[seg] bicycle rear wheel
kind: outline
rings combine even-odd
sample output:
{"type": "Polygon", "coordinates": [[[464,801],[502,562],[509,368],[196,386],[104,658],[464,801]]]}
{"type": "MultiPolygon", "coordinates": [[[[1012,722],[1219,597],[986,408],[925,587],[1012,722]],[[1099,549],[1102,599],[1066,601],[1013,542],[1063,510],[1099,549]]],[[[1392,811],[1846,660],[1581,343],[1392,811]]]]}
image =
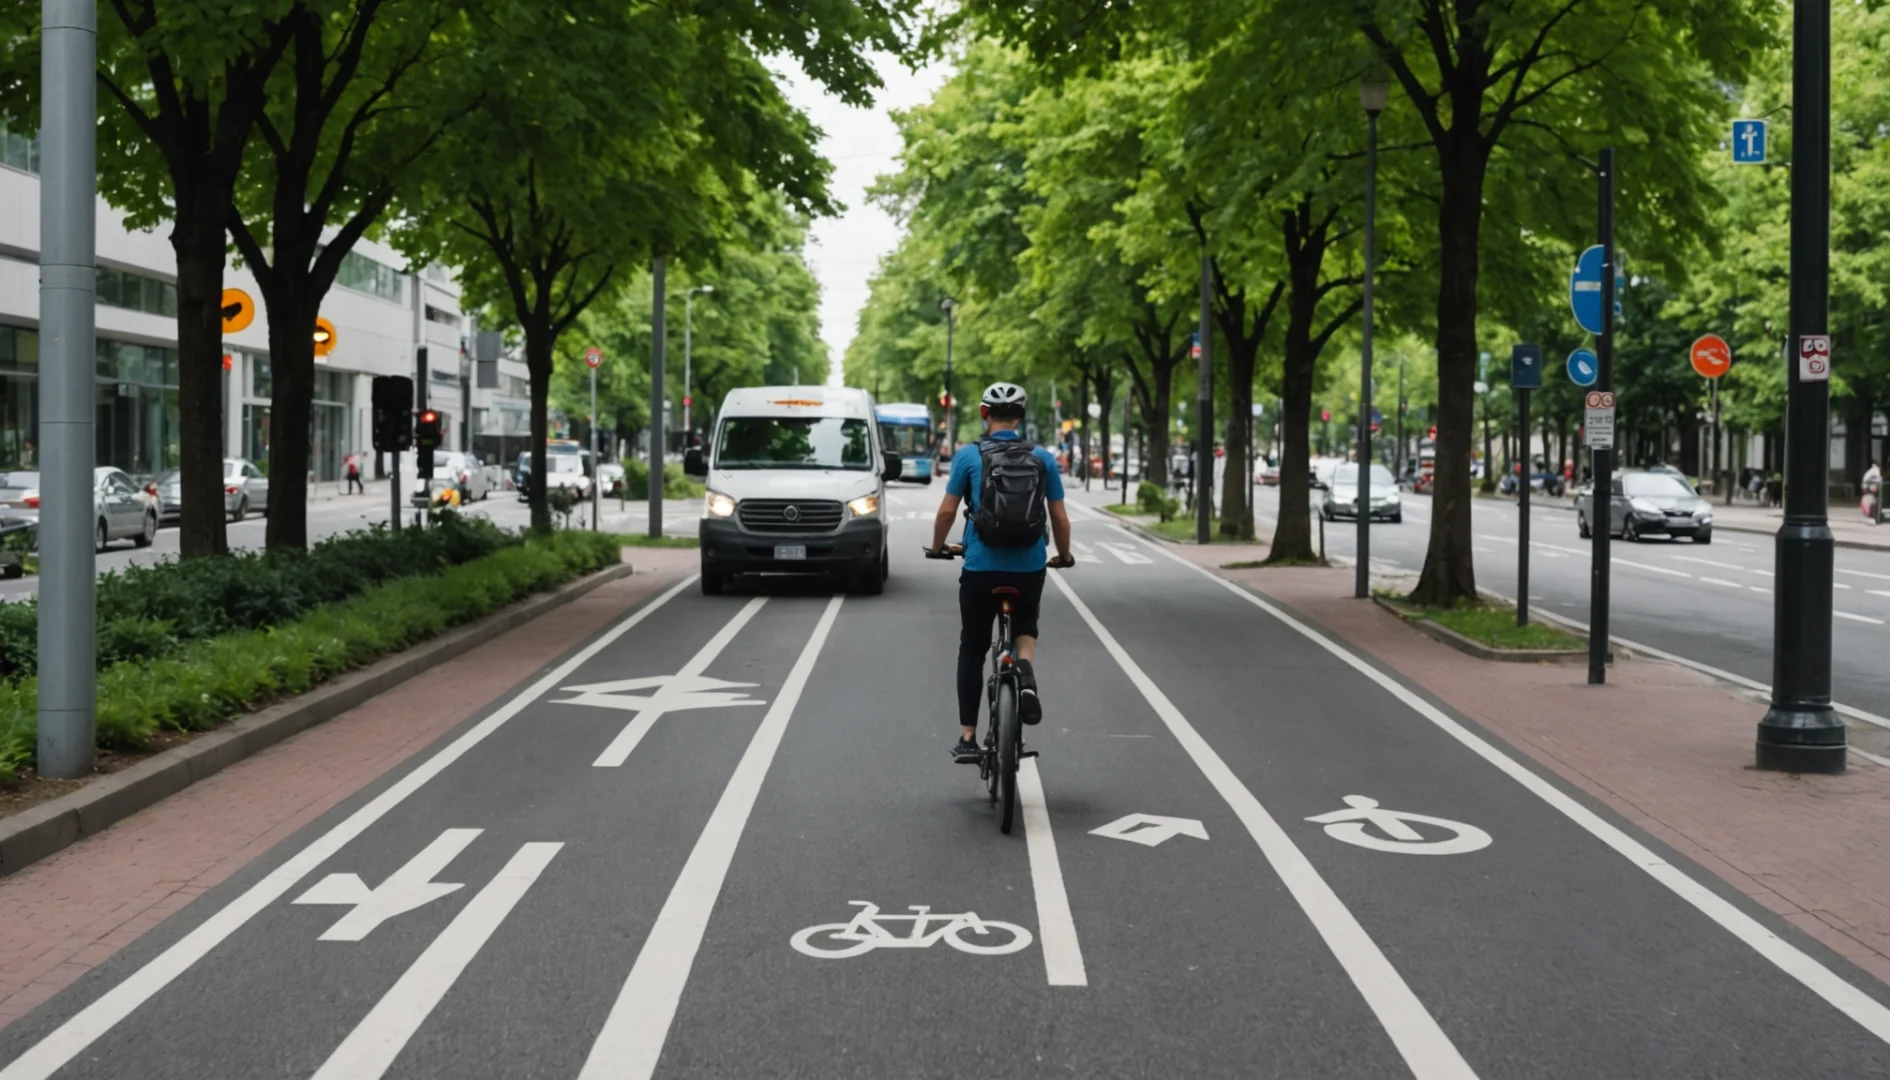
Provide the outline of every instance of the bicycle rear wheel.
{"type": "Polygon", "coordinates": [[[1016,683],[1012,678],[1001,679],[998,695],[998,772],[1001,833],[1009,834],[1012,830],[1017,808],[1017,775],[1021,746],[1021,721],[1018,706],[1016,683]]]}

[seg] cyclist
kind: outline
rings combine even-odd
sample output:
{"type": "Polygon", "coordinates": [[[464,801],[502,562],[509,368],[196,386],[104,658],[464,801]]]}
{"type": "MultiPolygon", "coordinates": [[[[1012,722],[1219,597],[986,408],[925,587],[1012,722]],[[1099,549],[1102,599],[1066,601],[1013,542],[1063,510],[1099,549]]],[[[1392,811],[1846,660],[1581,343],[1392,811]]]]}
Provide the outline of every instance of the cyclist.
{"type": "Polygon", "coordinates": [[[989,653],[991,628],[999,610],[992,589],[1005,585],[1019,590],[1013,601],[1014,664],[1019,680],[1019,715],[1025,724],[1038,724],[1042,715],[1033,663],[1046,566],[1071,567],[1069,518],[1063,502],[1065,494],[1054,456],[1022,438],[1020,429],[1026,414],[1026,391],[1017,385],[999,381],[984,391],[979,409],[988,433],[978,443],[961,446],[953,457],[946,492],[936,516],[932,551],[942,556],[961,503],[969,502],[963,534],[964,565],[960,580],[961,633],[956,676],[961,738],[953,750],[955,759],[975,762],[981,754],[976,742],[979,710],[984,688],[983,657],[989,653]],[[1055,560],[1047,560],[1046,519],[1059,551],[1055,560]]]}

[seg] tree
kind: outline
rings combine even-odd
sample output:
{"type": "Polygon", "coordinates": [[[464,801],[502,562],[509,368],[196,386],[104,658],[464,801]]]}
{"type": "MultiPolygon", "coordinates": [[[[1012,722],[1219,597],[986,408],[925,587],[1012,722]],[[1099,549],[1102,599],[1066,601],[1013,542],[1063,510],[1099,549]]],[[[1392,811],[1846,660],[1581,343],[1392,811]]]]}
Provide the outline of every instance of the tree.
{"type": "MultiPolygon", "coordinates": [[[[227,218],[252,133],[267,101],[265,89],[293,36],[293,0],[117,0],[99,24],[98,67],[101,103],[98,143],[99,193],[137,229],[171,221],[170,240],[177,259],[179,384],[179,445],[183,510],[179,544],[184,559],[222,553],[227,546],[223,511],[222,320],[227,218]]],[[[20,44],[0,60],[0,102],[8,119],[36,128],[39,65],[37,6],[21,3],[0,18],[0,35],[20,44]]]]}

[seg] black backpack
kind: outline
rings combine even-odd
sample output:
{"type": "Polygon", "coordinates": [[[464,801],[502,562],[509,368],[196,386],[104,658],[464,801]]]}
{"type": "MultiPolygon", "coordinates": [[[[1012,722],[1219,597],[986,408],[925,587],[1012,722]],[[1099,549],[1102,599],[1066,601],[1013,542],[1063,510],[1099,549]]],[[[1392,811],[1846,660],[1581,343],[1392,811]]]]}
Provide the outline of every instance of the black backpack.
{"type": "Polygon", "coordinates": [[[1024,439],[1006,440],[986,438],[979,442],[982,479],[977,508],[971,515],[981,542],[994,548],[1021,548],[1033,546],[1045,535],[1047,517],[1046,500],[1047,480],[1043,463],[1035,455],[1036,445],[1024,439]]]}

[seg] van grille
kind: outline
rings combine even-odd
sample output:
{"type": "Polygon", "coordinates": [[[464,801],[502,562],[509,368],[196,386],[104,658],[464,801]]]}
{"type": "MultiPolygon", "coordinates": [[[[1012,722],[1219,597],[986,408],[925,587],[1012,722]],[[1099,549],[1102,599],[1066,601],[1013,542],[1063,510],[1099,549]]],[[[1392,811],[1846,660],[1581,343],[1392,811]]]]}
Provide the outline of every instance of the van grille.
{"type": "Polygon", "coordinates": [[[844,506],[838,501],[808,500],[752,499],[740,503],[738,514],[741,524],[750,531],[760,533],[810,533],[831,531],[839,526],[844,516],[844,506]]]}

